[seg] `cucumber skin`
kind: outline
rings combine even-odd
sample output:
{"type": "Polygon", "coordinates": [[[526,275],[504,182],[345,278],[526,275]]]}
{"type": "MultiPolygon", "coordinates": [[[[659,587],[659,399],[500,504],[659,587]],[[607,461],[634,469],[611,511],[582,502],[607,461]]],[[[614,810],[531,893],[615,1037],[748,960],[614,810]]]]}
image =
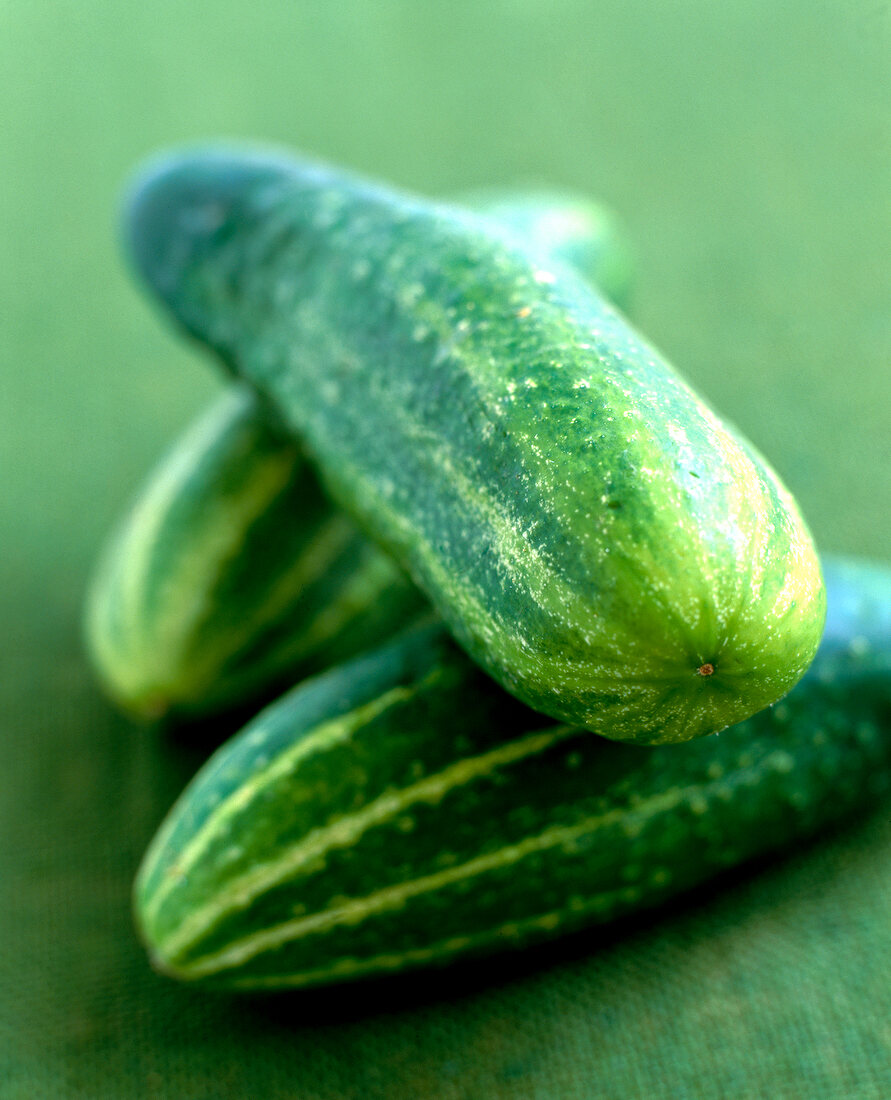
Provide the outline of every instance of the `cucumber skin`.
{"type": "Polygon", "coordinates": [[[332,507],[296,442],[274,431],[274,421],[249,388],[234,384],[190,427],[154,471],[98,561],[86,598],[84,636],[91,663],[106,693],[120,709],[139,719],[187,718],[244,705],[378,644],[428,610],[427,602],[393,562],[364,537],[347,515],[332,507]]]}
{"type": "MultiPolygon", "coordinates": [[[[345,514],[327,504],[313,472],[295,441],[276,422],[278,417],[249,387],[231,386],[174,444],[149,478],[102,553],[90,584],[85,610],[85,641],[94,669],[107,694],[123,710],[138,718],[194,717],[272,697],[281,689],[379,644],[428,610],[427,603],[400,569],[366,539],[345,514]]],[[[600,204],[566,192],[492,189],[459,200],[532,241],[542,254],[574,265],[617,303],[628,302],[632,264],[623,231],[615,216],[600,204]]]]}
{"type": "Polygon", "coordinates": [[[799,679],[815,653],[826,609],[816,553],[794,503],[764,461],[722,424],[604,300],[566,269],[545,270],[514,238],[466,212],[414,200],[313,165],[276,158],[204,153],[163,164],[136,189],[125,228],[136,267],[183,327],[271,399],[319,467],[331,495],[409,572],[465,650],[501,685],[538,711],[611,737],[653,743],[684,740],[720,729],[778,699],[799,679]]]}
{"type": "Polygon", "coordinates": [[[395,972],[518,947],[647,908],[751,857],[787,846],[868,805],[891,787],[891,571],[852,560],[828,564],[829,619],[819,655],[803,680],[783,702],[712,738],[645,751],[556,726],[542,729],[538,717],[499,691],[433,627],[410,633],[389,646],[301,686],[260,715],[207,763],[175,805],[146,854],[134,888],[137,923],[157,969],[177,979],[239,990],[297,988],[395,972]]]}

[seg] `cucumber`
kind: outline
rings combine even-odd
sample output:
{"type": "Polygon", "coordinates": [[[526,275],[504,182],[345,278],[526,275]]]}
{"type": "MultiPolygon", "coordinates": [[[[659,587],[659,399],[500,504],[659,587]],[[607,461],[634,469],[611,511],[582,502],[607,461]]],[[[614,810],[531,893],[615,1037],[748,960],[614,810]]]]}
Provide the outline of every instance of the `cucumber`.
{"type": "Polygon", "coordinates": [[[491,683],[434,627],[419,629],[362,658],[299,687],[261,714],[207,763],[175,805],[146,854],[135,885],[136,920],[156,968],[178,979],[239,989],[300,987],[389,973],[517,947],[646,908],[753,856],[786,846],[855,811],[891,789],[891,571],[854,561],[828,565],[829,623],[820,651],[808,674],[783,702],[714,737],[646,750],[542,722],[491,683]]]}
{"type": "MultiPolygon", "coordinates": [[[[244,704],[341,661],[388,638],[426,607],[426,602],[391,559],[374,548],[345,515],[327,504],[313,472],[295,441],[276,424],[275,416],[247,386],[232,385],[175,444],[152,475],[101,556],[86,601],[85,632],[88,651],[104,689],[121,708],[138,717],[193,716],[244,704]]],[[[597,203],[565,193],[489,190],[461,200],[529,238],[557,261],[571,262],[615,300],[627,301],[630,279],[629,252],[616,217],[597,203]]]]}
{"type": "Polygon", "coordinates": [[[544,259],[495,223],[457,208],[413,199],[319,166],[281,157],[205,152],[165,162],[141,182],[130,203],[125,228],[135,266],[185,330],[216,351],[227,367],[265,393],[306,447],[332,495],[416,581],[464,649],[503,686],[537,711],[614,738],[654,743],[684,740],[726,727],[776,700],[798,680],[814,655],[824,620],[825,599],[815,550],[794,502],[765,462],[709,410],[613,308],[579,276],[544,259]]]}
{"type": "Polygon", "coordinates": [[[101,556],[87,595],[85,630],[88,653],[104,689],[120,708],[139,718],[191,717],[240,705],[343,660],[387,638],[428,607],[425,600],[394,563],[363,536],[344,513],[332,507],[296,443],[276,429],[274,419],[248,387],[234,384],[191,426],[158,467],[101,556]]]}

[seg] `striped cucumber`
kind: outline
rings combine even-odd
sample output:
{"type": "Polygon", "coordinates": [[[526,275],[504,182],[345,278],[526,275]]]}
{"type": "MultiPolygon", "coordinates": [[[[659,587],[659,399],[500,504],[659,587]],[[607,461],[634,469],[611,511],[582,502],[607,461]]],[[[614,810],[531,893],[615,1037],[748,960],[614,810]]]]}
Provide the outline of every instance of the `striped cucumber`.
{"type": "Polygon", "coordinates": [[[282,157],[204,152],[167,161],[145,178],[131,200],[125,230],[138,271],[186,330],[217,352],[225,364],[268,396],[317,464],[331,494],[411,575],[471,657],[514,695],[543,713],[618,739],[655,743],[686,740],[725,727],[775,701],[798,680],[814,656],[826,606],[816,553],[794,502],[762,459],[713,415],[644,340],[579,276],[539,255],[488,219],[379,188],[326,168],[282,157]]]}
{"type": "Polygon", "coordinates": [[[645,751],[542,722],[490,682],[433,627],[413,633],[362,659],[306,683],[265,711],[211,759],[182,795],[152,843],[137,878],[135,900],[138,924],[156,967],[175,978],[241,989],[300,987],[396,971],[519,946],[645,908],[748,858],[789,844],[852,812],[891,788],[891,571],[852,561],[828,566],[829,622],[819,654],[805,678],[783,702],[714,737],[645,751]]]}
{"type": "Polygon", "coordinates": [[[85,632],[89,655],[106,692],[121,708],[140,718],[157,719],[174,712],[185,717],[243,704],[343,660],[391,636],[428,605],[395,564],[362,535],[348,516],[332,507],[294,440],[276,429],[274,420],[247,386],[233,385],[188,429],[155,471],[100,558],[87,598],[85,632]]]}
{"type": "MultiPolygon", "coordinates": [[[[210,712],[264,696],[379,643],[406,625],[427,604],[394,562],[370,543],[347,517],[327,503],[314,475],[294,440],[276,425],[275,416],[247,386],[237,384],[226,391],[172,448],[150,478],[101,557],[87,600],[85,630],[89,654],[106,691],[123,709],[142,717],[210,712]]],[[[615,216],[598,203],[562,192],[520,193],[504,189],[481,192],[463,201],[535,242],[557,262],[572,263],[614,300],[626,302],[630,283],[629,251],[615,216]]]]}

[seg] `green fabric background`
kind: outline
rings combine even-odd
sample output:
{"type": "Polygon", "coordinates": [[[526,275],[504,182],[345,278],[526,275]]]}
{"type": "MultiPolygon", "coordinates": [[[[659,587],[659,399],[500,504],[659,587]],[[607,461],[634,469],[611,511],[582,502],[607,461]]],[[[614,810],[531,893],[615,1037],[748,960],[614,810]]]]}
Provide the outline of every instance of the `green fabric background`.
{"type": "Polygon", "coordinates": [[[79,608],[91,560],[104,533],[161,447],[215,391],[211,370],[163,329],[128,281],[117,256],[113,222],[122,183],[140,157],[162,145],[221,135],[277,140],[426,193],[522,181],[570,185],[603,197],[623,214],[639,252],[636,318],[693,382],[768,453],[799,497],[822,548],[885,557],[891,534],[891,377],[888,372],[891,145],[888,110],[891,8],[877,0],[670,0],[340,0],[315,2],[0,0],[0,736],[0,1098],[305,1098],[309,1100],[691,1097],[891,1097],[891,826],[887,809],[789,856],[740,873],[643,919],[480,969],[300,997],[244,1001],[182,989],[151,974],[129,926],[129,884],[145,843],[204,752],[198,738],[136,728],[115,716],[93,686],[79,646],[79,608]]]}

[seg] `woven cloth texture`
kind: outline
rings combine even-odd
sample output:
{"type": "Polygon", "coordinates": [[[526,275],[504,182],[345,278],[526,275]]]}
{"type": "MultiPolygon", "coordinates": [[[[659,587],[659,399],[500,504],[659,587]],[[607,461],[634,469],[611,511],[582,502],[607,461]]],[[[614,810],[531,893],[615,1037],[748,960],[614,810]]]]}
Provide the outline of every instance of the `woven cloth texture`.
{"type": "Polygon", "coordinates": [[[891,1089],[891,817],[887,807],[791,853],[736,872],[655,913],[485,966],[348,989],[256,1000],[205,994],[154,976],[133,933],[128,901],[132,877],[150,835],[209,749],[207,735],[131,726],[100,697],[81,653],[79,615],[90,566],[102,538],[161,448],[215,392],[216,381],[199,355],[166,332],[129,282],[118,257],[113,223],[123,181],[135,162],[158,147],[222,134],[280,141],[430,194],[521,179],[563,184],[599,195],[621,211],[637,244],[641,275],[634,316],[687,375],[770,456],[799,498],[822,548],[882,558],[891,542],[891,475],[888,280],[891,143],[887,116],[889,17],[884,5],[805,0],[653,5],[646,0],[470,2],[294,4],[293,0],[78,4],[0,4],[0,100],[5,118],[0,187],[0,736],[0,1099],[397,1100],[541,1100],[775,1098],[888,1100],[891,1089]]]}

